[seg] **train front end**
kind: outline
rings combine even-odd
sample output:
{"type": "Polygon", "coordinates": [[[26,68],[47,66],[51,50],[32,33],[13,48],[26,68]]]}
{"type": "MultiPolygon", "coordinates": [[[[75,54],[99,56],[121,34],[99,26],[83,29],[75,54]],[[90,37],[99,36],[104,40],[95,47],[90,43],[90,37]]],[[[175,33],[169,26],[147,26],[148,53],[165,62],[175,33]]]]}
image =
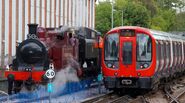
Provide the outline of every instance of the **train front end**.
{"type": "Polygon", "coordinates": [[[14,90],[15,94],[16,93],[20,91],[23,85],[29,90],[32,90],[34,86],[36,86],[37,83],[44,83],[48,81],[48,78],[46,78],[45,73],[46,70],[50,68],[49,67],[48,53],[45,46],[42,42],[40,42],[36,34],[37,34],[36,28],[37,30],[37,25],[35,24],[29,24],[29,33],[27,39],[22,42],[17,46],[16,51],[16,58],[13,59],[12,64],[11,63],[5,72],[5,76],[8,80],[8,94],[12,94],[14,90]]]}
{"type": "Polygon", "coordinates": [[[155,53],[155,41],[149,31],[146,29],[138,27],[132,27],[128,26],[126,27],[121,27],[115,28],[108,32],[104,37],[104,46],[102,52],[102,70],[104,78],[104,83],[106,88],[116,90],[114,89],[125,88],[138,88],[149,89],[153,87],[153,83],[155,71],[155,65],[156,63],[155,58],[156,60],[155,53]]]}

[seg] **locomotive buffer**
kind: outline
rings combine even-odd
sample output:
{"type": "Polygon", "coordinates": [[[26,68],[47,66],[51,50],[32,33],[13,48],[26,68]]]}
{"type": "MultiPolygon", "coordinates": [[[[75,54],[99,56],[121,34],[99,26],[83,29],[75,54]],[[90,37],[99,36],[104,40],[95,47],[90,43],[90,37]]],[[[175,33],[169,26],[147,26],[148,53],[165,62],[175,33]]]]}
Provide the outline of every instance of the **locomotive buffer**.
{"type": "Polygon", "coordinates": [[[53,87],[52,80],[55,76],[55,73],[53,64],[51,63],[49,68],[46,72],[45,74],[48,79],[49,77],[49,82],[47,86],[47,90],[49,94],[49,103],[51,103],[51,94],[53,91],[53,87]]]}

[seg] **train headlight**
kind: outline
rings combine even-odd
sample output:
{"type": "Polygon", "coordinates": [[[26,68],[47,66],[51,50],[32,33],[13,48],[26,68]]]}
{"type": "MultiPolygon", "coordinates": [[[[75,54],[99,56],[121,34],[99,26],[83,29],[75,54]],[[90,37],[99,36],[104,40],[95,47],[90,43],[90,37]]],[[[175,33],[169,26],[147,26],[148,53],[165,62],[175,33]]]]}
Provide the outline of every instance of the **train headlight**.
{"type": "Polygon", "coordinates": [[[112,69],[115,69],[115,65],[111,66],[114,68],[112,69]]]}
{"type": "Polygon", "coordinates": [[[146,62],[143,66],[145,68],[147,68],[149,66],[146,62]]]}
{"type": "Polygon", "coordinates": [[[110,68],[112,68],[112,64],[110,63],[109,62],[107,66],[110,68]]]}
{"type": "Polygon", "coordinates": [[[143,67],[141,64],[140,68],[142,69],[143,67]]]}
{"type": "Polygon", "coordinates": [[[147,69],[150,65],[152,63],[148,62],[138,62],[137,65],[137,69],[147,69]]]}
{"type": "Polygon", "coordinates": [[[110,61],[107,62],[107,60],[105,63],[108,68],[114,69],[118,69],[119,67],[119,62],[115,61],[114,62],[110,61]]]}

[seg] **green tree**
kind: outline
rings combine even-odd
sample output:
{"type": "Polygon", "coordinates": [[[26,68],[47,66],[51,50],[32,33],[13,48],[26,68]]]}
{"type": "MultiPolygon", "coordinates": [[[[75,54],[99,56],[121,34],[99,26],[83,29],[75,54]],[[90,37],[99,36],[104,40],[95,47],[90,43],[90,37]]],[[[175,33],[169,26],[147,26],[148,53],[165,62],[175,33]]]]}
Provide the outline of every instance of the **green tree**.
{"type": "Polygon", "coordinates": [[[184,0],[155,0],[161,8],[168,9],[177,8],[181,8],[185,7],[185,3],[184,0]]]}
{"type": "MultiPolygon", "coordinates": [[[[185,14],[181,13],[177,14],[175,9],[182,9],[185,5],[185,1],[181,0],[114,0],[114,27],[124,25],[136,26],[140,26],[149,28],[154,29],[165,31],[179,30],[183,30],[183,28],[185,28],[183,20],[185,14]]],[[[98,4],[96,8],[96,29],[101,32],[104,33],[111,29],[111,11],[112,13],[111,5],[110,1],[106,1],[98,4]]]]}
{"type": "MultiPolygon", "coordinates": [[[[149,27],[150,22],[150,18],[149,13],[146,8],[142,5],[135,2],[133,1],[135,0],[129,1],[131,0],[116,0],[114,6],[114,27],[117,26],[121,26],[122,24],[122,19],[123,21],[123,25],[137,26],[148,27],[149,27]]],[[[105,33],[109,30],[111,29],[111,19],[112,7],[110,2],[104,1],[106,2],[101,2],[97,5],[96,6],[96,29],[102,33],[104,34],[105,33]]]]}
{"type": "Polygon", "coordinates": [[[122,17],[123,21],[123,24],[126,25],[136,26],[149,27],[150,21],[149,13],[147,9],[143,6],[140,4],[133,2],[128,2],[127,5],[126,4],[123,8],[123,19],[122,17]]]}
{"type": "Polygon", "coordinates": [[[175,19],[175,24],[173,25],[172,30],[177,31],[185,31],[185,19],[184,21],[185,16],[185,12],[180,12],[182,13],[177,14],[176,21],[175,19]]]}
{"type": "Polygon", "coordinates": [[[156,15],[158,11],[157,3],[153,0],[139,0],[136,2],[141,2],[142,5],[146,7],[146,8],[150,13],[151,18],[152,17],[156,15]]]}
{"type": "Polygon", "coordinates": [[[111,29],[111,6],[110,2],[101,2],[97,5],[96,6],[96,14],[95,21],[96,19],[95,25],[97,26],[95,26],[97,30],[103,34],[104,34],[109,30],[111,29]]]}

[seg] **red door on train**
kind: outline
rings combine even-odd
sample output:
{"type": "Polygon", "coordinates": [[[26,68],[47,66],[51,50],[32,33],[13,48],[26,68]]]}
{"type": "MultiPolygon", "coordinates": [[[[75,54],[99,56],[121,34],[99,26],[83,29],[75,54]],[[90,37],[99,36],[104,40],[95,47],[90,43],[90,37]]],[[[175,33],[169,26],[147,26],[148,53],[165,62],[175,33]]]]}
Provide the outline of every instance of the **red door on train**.
{"type": "Polygon", "coordinates": [[[119,58],[120,57],[119,61],[120,71],[121,75],[119,76],[131,77],[136,76],[136,40],[135,31],[133,30],[121,30],[120,37],[120,46],[119,53],[120,51],[119,55],[120,54],[119,58]]]}

